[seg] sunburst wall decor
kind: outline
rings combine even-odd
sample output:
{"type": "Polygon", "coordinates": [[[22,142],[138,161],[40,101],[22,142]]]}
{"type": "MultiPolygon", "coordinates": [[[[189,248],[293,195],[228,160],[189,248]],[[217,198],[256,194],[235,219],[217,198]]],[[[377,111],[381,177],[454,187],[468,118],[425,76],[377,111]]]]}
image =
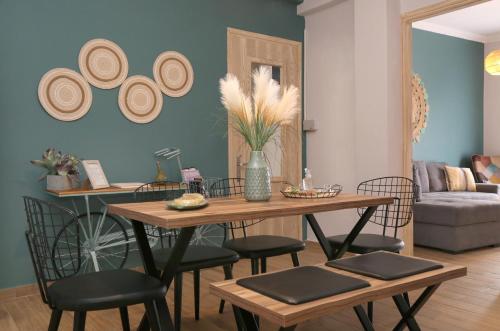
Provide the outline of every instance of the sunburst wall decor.
{"type": "Polygon", "coordinates": [[[418,74],[413,74],[412,79],[412,117],[413,125],[412,138],[414,143],[418,143],[427,125],[429,110],[428,95],[422,80],[418,74]]]}

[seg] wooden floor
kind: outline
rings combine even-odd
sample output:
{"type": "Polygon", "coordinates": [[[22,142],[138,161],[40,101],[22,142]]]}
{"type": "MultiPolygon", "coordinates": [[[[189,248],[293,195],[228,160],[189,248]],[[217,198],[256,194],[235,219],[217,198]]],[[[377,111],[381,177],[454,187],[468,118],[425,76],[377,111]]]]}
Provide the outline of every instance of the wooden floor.
{"type": "MultiPolygon", "coordinates": [[[[440,288],[418,315],[418,320],[423,330],[458,331],[469,331],[480,330],[489,331],[500,330],[500,248],[490,248],[457,255],[453,255],[426,249],[416,248],[416,256],[434,259],[468,266],[468,276],[445,284],[440,288]]],[[[192,281],[190,273],[185,275],[182,330],[236,330],[231,308],[227,309],[223,315],[218,314],[218,299],[208,294],[208,283],[224,279],[222,271],[213,269],[202,272],[202,302],[201,321],[195,321],[193,315],[192,281]]],[[[37,295],[34,295],[0,301],[0,331],[30,331],[47,330],[50,312],[37,295]]],[[[332,316],[300,325],[296,330],[362,330],[353,311],[349,310],[332,316]]],[[[104,331],[121,330],[118,311],[89,312],[87,319],[86,331],[104,331]]],[[[375,329],[380,330],[391,330],[399,317],[391,300],[384,300],[375,304],[375,329]]],[[[300,255],[301,263],[305,265],[324,263],[324,257],[317,244],[308,244],[307,250],[300,255]]],[[[268,269],[275,270],[292,266],[289,255],[270,259],[268,269]]],[[[141,306],[130,307],[131,324],[135,329],[144,310],[141,306]]],[[[250,266],[246,260],[236,264],[234,276],[241,277],[249,274],[250,266]]],[[[72,313],[64,313],[60,330],[72,330],[72,313]]],[[[275,326],[264,324],[263,330],[277,330],[275,326]]],[[[172,307],[172,296],[168,295],[169,302],[172,307]]],[[[414,299],[418,293],[410,293],[414,299]]]]}

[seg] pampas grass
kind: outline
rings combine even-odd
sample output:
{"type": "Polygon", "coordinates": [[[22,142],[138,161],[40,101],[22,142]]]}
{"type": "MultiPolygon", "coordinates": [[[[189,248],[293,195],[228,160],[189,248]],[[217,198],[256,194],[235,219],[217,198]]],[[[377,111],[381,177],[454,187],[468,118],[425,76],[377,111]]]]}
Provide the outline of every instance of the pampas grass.
{"type": "Polygon", "coordinates": [[[244,138],[253,151],[262,151],[267,142],[274,136],[280,126],[291,124],[299,112],[299,91],[294,85],[285,87],[280,97],[280,86],[271,76],[271,71],[266,67],[261,67],[253,72],[253,82],[254,90],[251,98],[244,93],[237,78],[231,74],[227,74],[225,78],[220,80],[221,101],[228,113],[230,123],[244,138]]]}

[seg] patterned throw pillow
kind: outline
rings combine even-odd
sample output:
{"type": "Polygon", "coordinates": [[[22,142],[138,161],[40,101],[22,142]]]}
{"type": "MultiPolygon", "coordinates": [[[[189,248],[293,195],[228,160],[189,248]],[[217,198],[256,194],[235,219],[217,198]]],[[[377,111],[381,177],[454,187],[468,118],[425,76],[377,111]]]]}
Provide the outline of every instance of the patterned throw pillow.
{"type": "Polygon", "coordinates": [[[463,191],[476,192],[476,186],[474,178],[472,172],[469,168],[465,168],[453,167],[445,166],[445,170],[447,186],[449,191],[463,191]]]}
{"type": "Polygon", "coordinates": [[[487,183],[500,184],[500,156],[491,156],[474,155],[472,158],[473,163],[473,167],[477,177],[480,182],[487,183]]]}

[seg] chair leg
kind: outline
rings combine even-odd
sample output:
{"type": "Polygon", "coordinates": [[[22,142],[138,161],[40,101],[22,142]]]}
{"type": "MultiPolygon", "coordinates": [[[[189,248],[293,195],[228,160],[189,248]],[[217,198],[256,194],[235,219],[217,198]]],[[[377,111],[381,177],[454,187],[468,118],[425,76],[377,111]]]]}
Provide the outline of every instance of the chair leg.
{"type": "MultiPolygon", "coordinates": [[[[223,267],[225,276],[225,280],[228,280],[233,278],[232,271],[232,265],[224,265],[223,267]]],[[[219,309],[219,313],[222,314],[224,310],[225,301],[221,299],[219,309]]]]}
{"type": "Polygon", "coordinates": [[[267,271],[267,261],[266,257],[262,257],[264,258],[261,258],[261,273],[266,273],[267,271]]]}
{"type": "Polygon", "coordinates": [[[292,262],[294,267],[296,267],[300,266],[299,260],[297,252],[293,252],[295,253],[291,253],[292,262]]]}
{"type": "Polygon", "coordinates": [[[73,331],[83,331],[85,330],[86,312],[84,311],[75,311],[74,314],[74,318],[73,331]]]}
{"type": "Polygon", "coordinates": [[[50,321],[48,329],[48,331],[56,331],[58,330],[62,314],[62,312],[63,311],[54,309],[52,312],[50,321]]]}
{"type": "Polygon", "coordinates": [[[194,296],[195,316],[195,320],[199,320],[200,310],[200,270],[195,270],[193,271],[194,291],[194,296]]]}
{"type": "Polygon", "coordinates": [[[119,308],[123,331],[130,331],[130,326],[129,319],[128,310],[126,306],[124,306],[119,308]]]}
{"type": "Polygon", "coordinates": [[[145,305],[147,318],[149,322],[149,326],[152,331],[160,331],[159,322],[156,312],[154,302],[147,302],[143,304],[145,305]]]}
{"type": "Polygon", "coordinates": [[[174,282],[174,288],[175,286],[174,295],[174,323],[175,329],[176,331],[180,331],[181,327],[182,311],[182,295],[183,273],[178,273],[175,275],[174,282]]]}
{"type": "Polygon", "coordinates": [[[373,322],[373,317],[374,303],[372,302],[368,302],[367,307],[367,311],[368,317],[371,322],[373,322]]]}
{"type": "Polygon", "coordinates": [[[161,330],[171,330],[175,327],[172,324],[170,316],[168,312],[168,308],[166,302],[164,298],[163,298],[159,300],[156,300],[156,305],[158,309],[159,325],[161,330]]]}
{"type": "Polygon", "coordinates": [[[251,269],[252,275],[257,275],[259,272],[259,266],[258,264],[259,260],[257,259],[251,259],[251,269]]]}

